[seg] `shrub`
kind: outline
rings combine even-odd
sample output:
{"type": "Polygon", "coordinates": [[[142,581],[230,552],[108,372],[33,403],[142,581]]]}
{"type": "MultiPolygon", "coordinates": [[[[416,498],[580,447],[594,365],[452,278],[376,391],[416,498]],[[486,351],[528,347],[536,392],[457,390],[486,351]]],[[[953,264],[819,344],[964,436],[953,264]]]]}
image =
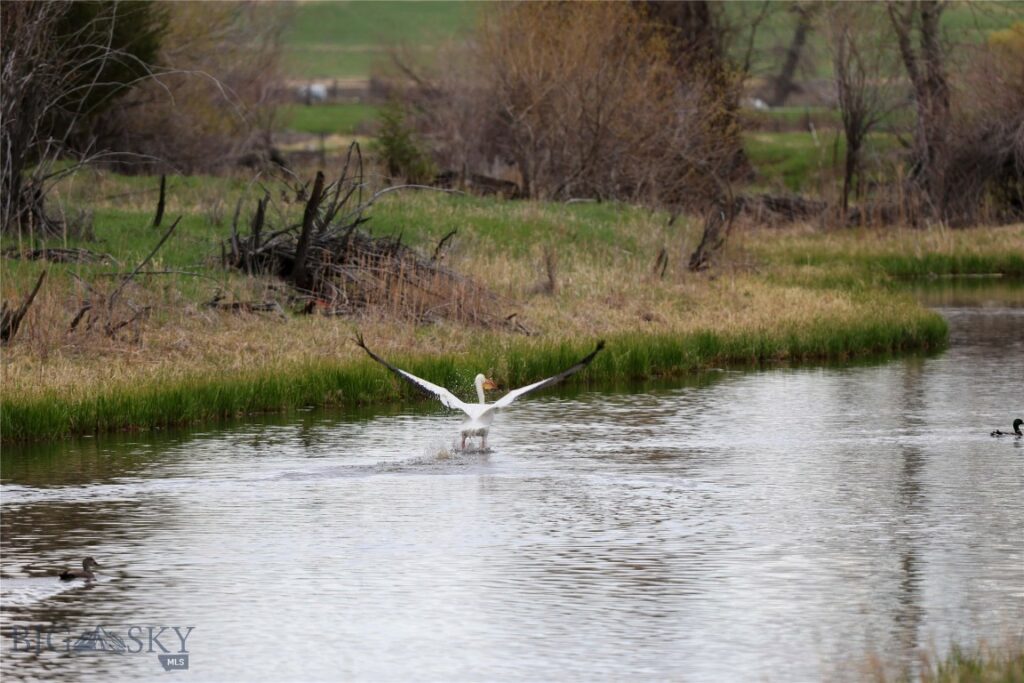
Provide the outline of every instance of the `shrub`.
{"type": "Polygon", "coordinates": [[[428,154],[417,140],[413,129],[407,124],[405,110],[399,102],[391,101],[379,114],[380,126],[376,140],[372,144],[371,150],[379,156],[391,178],[403,177],[412,183],[423,183],[431,181],[435,175],[436,169],[428,154]]]}
{"type": "Polygon", "coordinates": [[[660,14],[656,4],[539,2],[500,5],[485,16],[472,42],[452,48],[435,75],[414,73],[406,66],[416,85],[405,92],[419,130],[436,151],[441,165],[453,170],[495,174],[493,169],[512,166],[523,196],[554,199],[577,197],[614,198],[672,204],[702,203],[721,192],[721,182],[733,172],[740,137],[728,113],[735,107],[735,73],[714,62],[722,51],[703,49],[704,41],[688,41],[684,31],[660,14]]]}

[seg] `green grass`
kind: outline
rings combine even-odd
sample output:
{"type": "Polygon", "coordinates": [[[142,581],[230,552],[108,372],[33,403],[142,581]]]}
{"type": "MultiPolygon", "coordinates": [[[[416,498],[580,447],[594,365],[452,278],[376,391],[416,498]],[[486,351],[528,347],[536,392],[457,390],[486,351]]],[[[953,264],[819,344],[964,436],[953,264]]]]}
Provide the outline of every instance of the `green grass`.
{"type": "MultiPolygon", "coordinates": [[[[286,411],[307,406],[353,405],[394,400],[410,393],[377,365],[363,362],[347,365],[319,363],[289,368],[270,368],[235,377],[197,377],[140,386],[120,387],[73,401],[57,394],[26,401],[7,396],[0,408],[0,432],[4,441],[63,438],[71,435],[165,427],[268,411],[286,411]]],[[[825,360],[903,351],[942,348],[948,331],[940,316],[923,310],[912,321],[881,318],[839,326],[826,320],[791,329],[762,330],[755,333],[725,334],[706,331],[683,335],[624,335],[609,339],[607,348],[575,382],[604,382],[671,376],[721,364],[759,364],[782,360],[825,360]]],[[[485,338],[474,354],[455,357],[396,357],[395,362],[417,375],[447,386],[468,387],[470,378],[481,368],[490,368],[498,382],[512,387],[554,374],[582,357],[591,347],[575,342],[520,342],[509,344],[485,338]]]]}
{"type": "MultiPolygon", "coordinates": [[[[758,185],[769,186],[780,186],[795,192],[807,192],[817,190],[836,183],[836,178],[841,177],[846,147],[845,138],[840,131],[826,129],[813,133],[806,131],[768,132],[752,132],[744,135],[744,148],[749,158],[762,180],[758,185]]],[[[865,160],[869,162],[895,149],[897,142],[893,135],[877,133],[869,136],[865,149],[865,160]]]]}
{"type": "Polygon", "coordinates": [[[363,103],[347,103],[343,104],[330,104],[304,105],[300,104],[284,105],[278,108],[283,128],[297,132],[311,133],[315,134],[320,133],[344,135],[353,135],[362,127],[372,124],[376,119],[379,107],[363,103]]]}
{"type": "Polygon", "coordinates": [[[809,122],[817,128],[835,128],[843,125],[839,109],[819,106],[792,106],[790,107],[778,107],[765,110],[744,110],[744,117],[749,124],[747,128],[753,130],[763,129],[770,130],[774,127],[806,130],[809,122]]]}
{"type": "Polygon", "coordinates": [[[425,47],[438,45],[473,23],[481,5],[463,2],[306,2],[294,6],[292,19],[283,37],[285,70],[291,76],[301,78],[368,77],[375,62],[387,60],[386,49],[398,45],[425,47]]]}
{"type": "Polygon", "coordinates": [[[283,37],[285,44],[291,46],[318,45],[328,44],[349,47],[405,41],[414,44],[431,44],[470,24],[474,19],[478,7],[475,3],[434,1],[426,2],[411,2],[344,1],[340,2],[307,2],[296,5],[293,19],[283,37]]]}
{"type": "Polygon", "coordinates": [[[469,247],[499,252],[509,256],[522,256],[538,245],[567,245],[591,254],[615,248],[629,251],[635,248],[637,235],[623,227],[647,218],[651,214],[648,210],[615,202],[565,204],[500,200],[467,196],[451,196],[428,192],[385,199],[374,208],[373,220],[368,226],[375,235],[402,235],[405,242],[425,248],[432,248],[445,235],[456,228],[458,239],[469,247]]]}
{"type": "MultiPolygon", "coordinates": [[[[421,49],[427,58],[432,48],[472,27],[480,12],[487,10],[487,4],[467,2],[304,2],[292,6],[291,21],[283,36],[285,72],[295,78],[368,77],[376,64],[387,62],[387,48],[399,44],[421,49]]],[[[1024,15],[1024,2],[1002,2],[954,3],[942,14],[942,26],[948,40],[963,43],[983,42],[992,31],[1004,29],[1024,15]]],[[[777,3],[762,23],[755,37],[753,72],[755,76],[772,76],[778,73],[784,49],[790,43],[797,16],[783,3],[777,3]]],[[[809,35],[802,71],[813,78],[830,78],[832,69],[826,34],[819,24],[809,35]]],[[[762,6],[759,2],[731,2],[723,5],[727,19],[738,26],[747,27],[762,6]]],[[[742,59],[746,47],[745,35],[734,42],[735,58],[742,59]]],[[[878,26],[887,26],[884,7],[878,4],[878,26]]]]}
{"type": "Polygon", "coordinates": [[[886,248],[853,250],[845,249],[840,246],[820,244],[791,249],[768,247],[763,253],[776,264],[787,261],[794,265],[816,270],[825,276],[825,281],[849,288],[856,279],[874,287],[889,278],[908,280],[944,276],[999,275],[1015,278],[1024,277],[1024,253],[1009,248],[1004,251],[988,250],[976,252],[960,249],[951,252],[921,251],[916,252],[911,248],[890,250],[886,248]]]}

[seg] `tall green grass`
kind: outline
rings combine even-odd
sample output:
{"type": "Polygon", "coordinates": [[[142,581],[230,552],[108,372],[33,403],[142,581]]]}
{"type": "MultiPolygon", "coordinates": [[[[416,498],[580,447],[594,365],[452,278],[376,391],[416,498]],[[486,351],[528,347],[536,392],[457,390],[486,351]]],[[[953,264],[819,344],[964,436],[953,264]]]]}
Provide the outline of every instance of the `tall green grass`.
{"type": "MultiPolygon", "coordinates": [[[[70,435],[165,427],[258,412],[286,411],[307,406],[354,405],[397,400],[410,394],[383,368],[368,361],[346,364],[317,363],[286,368],[268,368],[247,374],[217,378],[195,377],[138,386],[120,386],[77,401],[56,394],[25,400],[5,396],[0,409],[0,438],[6,442],[65,437],[70,435]]],[[[825,360],[911,350],[937,349],[945,345],[946,323],[936,314],[920,310],[907,319],[884,318],[839,324],[822,319],[793,327],[731,334],[708,332],[673,335],[630,334],[614,337],[588,370],[572,381],[599,382],[677,375],[707,367],[726,364],[754,365],[782,360],[825,360]]],[[[511,342],[489,339],[473,353],[457,356],[398,357],[393,361],[412,372],[440,384],[466,391],[477,372],[487,371],[504,386],[517,386],[557,373],[591,350],[590,342],[511,342]]]]}

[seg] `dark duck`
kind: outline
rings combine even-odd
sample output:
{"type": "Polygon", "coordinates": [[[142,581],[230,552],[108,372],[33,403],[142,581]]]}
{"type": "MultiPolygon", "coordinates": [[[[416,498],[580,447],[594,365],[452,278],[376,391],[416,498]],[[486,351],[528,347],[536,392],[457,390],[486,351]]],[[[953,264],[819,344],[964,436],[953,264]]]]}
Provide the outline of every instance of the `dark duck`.
{"type": "Polygon", "coordinates": [[[991,437],[1014,436],[1020,437],[1024,435],[1021,429],[1021,425],[1024,424],[1024,420],[1019,418],[1014,420],[1013,425],[1013,432],[1004,432],[997,430],[991,432],[991,437]]]}
{"type": "Polygon", "coordinates": [[[60,580],[68,581],[76,579],[82,579],[91,580],[95,578],[95,573],[91,570],[101,567],[93,557],[85,557],[82,563],[82,569],[65,569],[59,576],[60,580]]]}

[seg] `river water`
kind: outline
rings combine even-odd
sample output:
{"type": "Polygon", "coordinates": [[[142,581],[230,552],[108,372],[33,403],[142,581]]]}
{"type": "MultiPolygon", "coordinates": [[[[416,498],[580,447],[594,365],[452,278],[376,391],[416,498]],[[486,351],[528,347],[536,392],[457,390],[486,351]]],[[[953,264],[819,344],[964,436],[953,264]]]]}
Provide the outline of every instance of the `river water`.
{"type": "Polygon", "coordinates": [[[162,679],[165,667],[189,667],[173,675],[199,681],[648,679],[801,681],[862,679],[874,666],[914,669],[922,649],[941,656],[953,642],[969,647],[1021,637],[1024,617],[1024,441],[988,437],[1024,414],[1024,307],[939,307],[951,324],[951,347],[942,354],[849,366],[708,372],[684,382],[630,387],[630,391],[558,391],[526,400],[500,416],[487,454],[450,454],[459,419],[427,404],[373,413],[307,413],[287,419],[257,419],[209,430],[4,449],[2,473],[2,673],[5,680],[105,681],[162,679]],[[104,566],[96,582],[60,583],[53,574],[89,554],[104,566]]]}

